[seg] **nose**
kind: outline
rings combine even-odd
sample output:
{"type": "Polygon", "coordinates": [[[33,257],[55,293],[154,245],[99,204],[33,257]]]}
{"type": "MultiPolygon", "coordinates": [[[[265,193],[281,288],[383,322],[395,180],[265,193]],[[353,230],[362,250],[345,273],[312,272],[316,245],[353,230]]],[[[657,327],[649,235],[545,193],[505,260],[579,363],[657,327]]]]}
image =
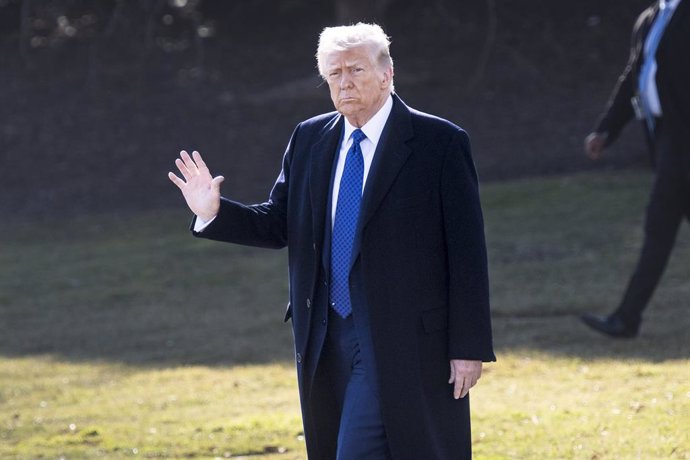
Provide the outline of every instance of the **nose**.
{"type": "Polygon", "coordinates": [[[352,80],[348,72],[343,72],[339,81],[339,87],[342,89],[346,89],[351,87],[352,85],[352,80]]]}

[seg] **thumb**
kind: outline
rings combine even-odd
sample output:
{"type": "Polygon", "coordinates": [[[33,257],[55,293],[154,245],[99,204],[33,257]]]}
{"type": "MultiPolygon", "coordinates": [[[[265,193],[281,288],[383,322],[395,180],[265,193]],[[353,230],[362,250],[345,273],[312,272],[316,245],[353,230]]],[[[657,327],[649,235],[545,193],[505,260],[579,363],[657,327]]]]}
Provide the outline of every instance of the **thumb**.
{"type": "Polygon", "coordinates": [[[450,384],[454,383],[455,379],[455,374],[453,364],[452,366],[452,362],[450,365],[450,375],[448,383],[450,384]]]}
{"type": "Polygon", "coordinates": [[[214,191],[219,192],[221,183],[226,179],[222,176],[217,176],[212,179],[211,183],[211,187],[214,191]]]}

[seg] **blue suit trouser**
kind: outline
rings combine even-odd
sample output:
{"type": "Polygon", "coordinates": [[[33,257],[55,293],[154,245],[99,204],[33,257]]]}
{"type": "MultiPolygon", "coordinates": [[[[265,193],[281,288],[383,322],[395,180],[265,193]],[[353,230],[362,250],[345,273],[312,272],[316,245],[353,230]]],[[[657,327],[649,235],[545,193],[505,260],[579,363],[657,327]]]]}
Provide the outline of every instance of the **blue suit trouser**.
{"type": "Polygon", "coordinates": [[[385,431],[381,415],[379,398],[362,360],[362,352],[353,320],[351,315],[344,319],[331,309],[329,313],[328,331],[320,363],[324,366],[332,386],[340,413],[340,419],[336,460],[387,460],[391,458],[388,448],[385,431]]]}

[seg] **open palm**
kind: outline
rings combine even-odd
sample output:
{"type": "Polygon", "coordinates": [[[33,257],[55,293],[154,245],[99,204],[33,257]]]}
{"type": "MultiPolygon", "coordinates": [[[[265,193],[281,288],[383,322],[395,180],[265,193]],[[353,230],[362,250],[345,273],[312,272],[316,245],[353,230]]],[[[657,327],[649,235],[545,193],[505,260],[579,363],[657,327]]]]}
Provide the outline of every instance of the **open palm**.
{"type": "Polygon", "coordinates": [[[208,221],[217,215],[220,204],[220,184],[225,180],[223,176],[212,177],[208,168],[200,155],[197,151],[193,151],[191,156],[184,150],[180,152],[180,158],[176,159],[175,163],[184,180],[172,172],[167,173],[169,178],[181,191],[190,210],[204,221],[208,221]]]}

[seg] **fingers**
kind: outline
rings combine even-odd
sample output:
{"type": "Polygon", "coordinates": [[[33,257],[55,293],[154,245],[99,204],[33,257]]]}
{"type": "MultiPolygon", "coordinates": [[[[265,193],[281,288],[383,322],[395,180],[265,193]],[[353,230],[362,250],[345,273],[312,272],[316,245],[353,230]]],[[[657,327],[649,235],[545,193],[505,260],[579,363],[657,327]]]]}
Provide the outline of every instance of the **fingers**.
{"type": "Polygon", "coordinates": [[[186,181],[188,181],[193,177],[193,173],[189,170],[186,164],[179,158],[175,160],[175,164],[182,175],[186,181]]]}
{"type": "MultiPolygon", "coordinates": [[[[184,149],[180,152],[181,162],[184,166],[190,177],[197,176],[201,174],[201,168],[208,170],[200,155],[198,151],[193,151],[191,157],[184,149]]],[[[177,164],[180,160],[176,160],[176,164],[177,164]]],[[[178,163],[178,168],[180,167],[178,163]]]]}
{"type": "Polygon", "coordinates": [[[454,390],[454,398],[457,399],[464,398],[469,391],[469,387],[467,383],[466,378],[456,379],[454,390]]]}
{"type": "MultiPolygon", "coordinates": [[[[170,179],[179,187],[183,186],[193,178],[209,171],[206,165],[198,151],[193,151],[191,156],[183,149],[180,153],[180,158],[175,159],[175,163],[178,169],[184,178],[184,181],[180,181],[176,182],[169,174],[170,179]]],[[[173,174],[174,177],[180,178],[173,174]]],[[[222,180],[217,184],[218,186],[222,180]]]]}
{"type": "Polygon", "coordinates": [[[168,172],[168,177],[181,191],[184,186],[185,182],[172,172],[168,172]]]}
{"type": "Polygon", "coordinates": [[[468,394],[470,389],[476,384],[477,380],[470,376],[458,375],[454,380],[455,382],[453,394],[454,398],[457,399],[464,398],[468,394]]]}
{"type": "Polygon", "coordinates": [[[187,182],[195,175],[196,166],[192,160],[189,156],[186,151],[182,150],[180,153],[180,158],[175,159],[175,163],[178,169],[187,182]]]}
{"type": "Polygon", "coordinates": [[[208,170],[208,168],[198,151],[194,151],[192,152],[193,160],[195,164],[199,170],[208,170]]]}
{"type": "Polygon", "coordinates": [[[585,152],[588,157],[593,160],[599,159],[601,155],[601,149],[593,142],[591,142],[585,145],[585,152]]]}
{"type": "Polygon", "coordinates": [[[595,160],[600,159],[606,140],[606,135],[599,133],[594,132],[589,134],[585,139],[584,146],[585,153],[590,159],[595,160]]]}
{"type": "Polygon", "coordinates": [[[453,391],[453,397],[456,399],[464,398],[468,394],[470,390],[477,382],[481,375],[482,366],[480,361],[451,360],[450,365],[451,373],[448,384],[454,384],[453,391]]]}
{"type": "Polygon", "coordinates": [[[469,393],[470,389],[476,385],[477,380],[471,377],[465,377],[457,378],[455,382],[454,390],[453,395],[455,399],[460,399],[465,397],[469,393]]]}

